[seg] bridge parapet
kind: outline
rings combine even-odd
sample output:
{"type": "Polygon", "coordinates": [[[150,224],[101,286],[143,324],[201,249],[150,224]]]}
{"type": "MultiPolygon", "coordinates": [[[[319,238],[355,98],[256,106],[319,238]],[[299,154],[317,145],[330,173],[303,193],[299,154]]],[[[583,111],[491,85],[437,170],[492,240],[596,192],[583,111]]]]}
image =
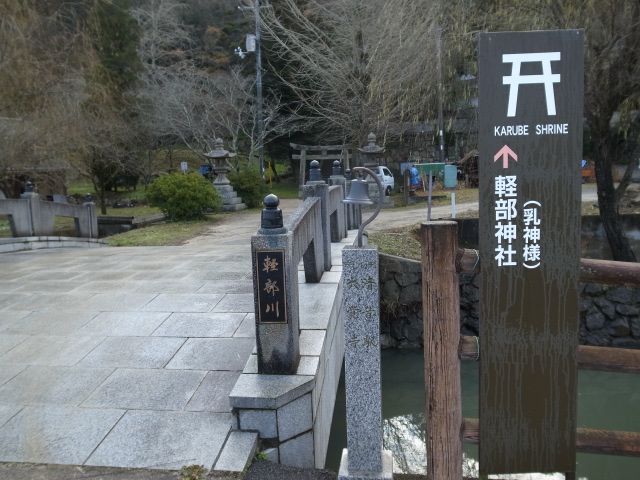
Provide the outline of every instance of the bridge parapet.
{"type": "Polygon", "coordinates": [[[230,395],[236,430],[259,432],[262,443],[271,459],[283,464],[310,467],[324,467],[335,398],[344,354],[344,340],[342,318],[342,262],[340,252],[347,245],[354,245],[355,231],[348,232],[347,211],[342,201],[345,194],[344,185],[330,185],[314,180],[303,187],[304,201],[285,222],[277,208],[277,198],[266,198],[261,229],[252,238],[252,253],[257,346],[230,395]]]}

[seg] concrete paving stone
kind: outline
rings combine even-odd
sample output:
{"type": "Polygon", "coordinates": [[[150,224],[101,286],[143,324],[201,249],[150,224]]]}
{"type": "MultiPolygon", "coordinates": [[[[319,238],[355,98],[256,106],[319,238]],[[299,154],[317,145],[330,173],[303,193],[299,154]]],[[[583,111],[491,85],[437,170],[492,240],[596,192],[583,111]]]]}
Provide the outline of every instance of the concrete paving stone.
{"type": "Polygon", "coordinates": [[[159,293],[223,293],[221,292],[200,292],[199,290],[203,285],[203,281],[190,281],[186,279],[176,281],[172,280],[160,280],[140,282],[140,284],[134,288],[138,292],[159,293]]]}
{"type": "Polygon", "coordinates": [[[78,304],[78,308],[95,311],[138,311],[151,302],[157,295],[153,294],[139,293],[99,293],[84,302],[78,304]]]}
{"type": "Polygon", "coordinates": [[[252,352],[252,354],[247,361],[244,368],[242,372],[244,374],[257,374],[258,372],[258,365],[257,354],[252,352]]]}
{"type": "Polygon", "coordinates": [[[277,411],[278,435],[280,441],[286,440],[313,428],[312,404],[311,393],[309,393],[281,407],[277,411]]]}
{"type": "Polygon", "coordinates": [[[38,336],[30,337],[0,357],[0,365],[33,365],[56,366],[71,366],[76,364],[86,355],[103,341],[105,337],[71,336],[38,336]]]}
{"type": "Polygon", "coordinates": [[[256,333],[255,318],[255,313],[248,313],[245,317],[240,325],[235,332],[233,336],[236,337],[240,337],[255,338],[256,333]]]}
{"type": "Polygon", "coordinates": [[[82,403],[82,407],[97,408],[117,408],[141,410],[182,410],[190,399],[205,377],[206,371],[181,371],[158,369],[118,369],[105,381],[82,403]]]}
{"type": "Polygon", "coordinates": [[[214,467],[216,471],[237,472],[243,472],[251,461],[257,448],[258,440],[258,434],[250,432],[231,431],[229,435],[222,451],[214,467]]]}
{"type": "Polygon", "coordinates": [[[81,465],[123,415],[125,411],[117,410],[99,410],[57,407],[26,407],[0,428],[0,462],[19,462],[69,464],[81,465]]]}
{"type": "MultiPolygon", "coordinates": [[[[17,281],[13,282],[16,286],[16,291],[28,293],[65,293],[70,291],[76,289],[77,285],[75,282],[55,281],[49,281],[27,282],[17,281]]],[[[0,284],[0,291],[3,291],[3,286],[0,284]]]]}
{"type": "Polygon", "coordinates": [[[4,330],[0,335],[0,357],[4,354],[8,352],[15,347],[29,338],[28,335],[15,334],[6,330],[4,330]]]}
{"type": "Polygon", "coordinates": [[[5,309],[27,298],[31,294],[25,293],[0,293],[0,310],[5,309]]]}
{"type": "MultiPolygon", "coordinates": [[[[165,270],[161,269],[161,262],[157,262],[156,268],[151,268],[151,264],[148,269],[147,266],[138,265],[129,268],[134,272],[130,280],[156,281],[161,275],[158,270],[165,272],[165,270]]],[[[188,272],[175,269],[176,270],[172,270],[170,274],[172,279],[179,281],[187,276],[188,272]]],[[[169,274],[167,271],[167,275],[169,274]]]]}
{"type": "Polygon", "coordinates": [[[326,313],[331,311],[339,285],[333,283],[327,284],[319,283],[321,284],[305,284],[299,286],[299,310],[300,314],[299,321],[301,329],[326,329],[330,318],[326,313]]]}
{"type": "Polygon", "coordinates": [[[7,328],[16,321],[21,319],[30,314],[30,311],[19,311],[5,310],[0,313],[0,333],[7,328]]]}
{"type": "Polygon", "coordinates": [[[190,411],[225,412],[231,412],[231,408],[229,402],[229,394],[233,388],[241,372],[233,371],[209,371],[206,376],[194,394],[185,408],[185,410],[190,411]]]}
{"type": "Polygon", "coordinates": [[[173,313],[153,332],[153,336],[186,337],[231,337],[237,329],[246,315],[242,313],[173,313]]]}
{"type": "Polygon", "coordinates": [[[34,271],[30,269],[14,269],[10,266],[8,267],[3,267],[2,277],[4,281],[20,280],[21,281],[27,277],[26,276],[34,271]]]}
{"type": "Polygon", "coordinates": [[[223,295],[219,294],[159,294],[156,298],[143,308],[144,311],[157,311],[180,312],[186,312],[203,313],[210,312],[217,303],[222,299],[223,295]]]}
{"type": "Polygon", "coordinates": [[[216,268],[213,268],[209,271],[185,271],[185,275],[188,275],[189,280],[196,280],[205,282],[225,280],[232,281],[243,280],[250,277],[250,268],[248,272],[244,270],[224,271],[220,271],[216,268]]]}
{"type": "MultiPolygon", "coordinates": [[[[22,282],[19,280],[8,281],[4,281],[4,277],[0,282],[0,292],[5,293],[15,292],[20,290],[26,285],[28,285],[28,282],[22,282]]],[[[30,291],[26,292],[29,293],[30,291]]]]}
{"type": "Polygon", "coordinates": [[[95,312],[76,310],[32,311],[26,316],[19,320],[15,321],[4,330],[3,333],[14,333],[32,335],[68,335],[76,332],[96,316],[99,312],[95,312]]]}
{"type": "Polygon", "coordinates": [[[279,448],[280,461],[285,465],[303,468],[313,468],[315,461],[313,451],[313,433],[310,432],[290,440],[280,445],[279,448]]]}
{"type": "Polygon", "coordinates": [[[240,409],[238,413],[240,422],[240,428],[243,430],[257,431],[261,438],[278,438],[276,410],[246,409],[240,409]]]}
{"type": "Polygon", "coordinates": [[[91,293],[33,293],[33,294],[11,305],[9,309],[13,310],[42,311],[64,309],[70,309],[76,307],[89,299],[94,295],[91,293]]]}
{"type": "Polygon", "coordinates": [[[318,370],[319,362],[319,356],[302,356],[299,363],[298,368],[296,372],[297,375],[306,375],[315,376],[318,370]]]}
{"type": "Polygon", "coordinates": [[[0,404],[9,405],[22,405],[77,406],[112,373],[113,369],[31,366],[20,373],[0,387],[0,404]]]}
{"type": "Polygon", "coordinates": [[[121,281],[129,278],[134,274],[127,269],[123,270],[113,271],[97,269],[90,269],[92,270],[78,276],[74,278],[74,282],[119,281],[121,281]]]}
{"type": "Polygon", "coordinates": [[[226,294],[214,308],[214,312],[254,312],[254,300],[253,293],[248,294],[226,294]]]}
{"type": "Polygon", "coordinates": [[[80,273],[84,273],[88,270],[98,269],[102,271],[114,272],[128,270],[128,265],[125,260],[120,261],[116,261],[109,259],[101,259],[94,256],[90,257],[84,257],[76,259],[75,265],[69,268],[70,271],[76,271],[80,273]]]}
{"type": "Polygon", "coordinates": [[[28,366],[20,365],[3,365],[0,369],[0,386],[1,386],[13,378],[25,369],[28,366]]]}
{"type": "Polygon", "coordinates": [[[325,330],[301,330],[299,339],[300,355],[305,356],[318,356],[322,353],[326,332],[325,330]]]}
{"type": "Polygon", "coordinates": [[[342,271],[333,271],[333,268],[332,271],[324,272],[324,273],[320,281],[320,283],[324,284],[325,283],[339,283],[341,279],[342,275],[342,271]]]}
{"type": "Polygon", "coordinates": [[[315,384],[314,377],[298,375],[262,375],[242,374],[230,394],[230,403],[232,408],[263,409],[272,409],[277,408],[311,391],[315,384]]]}
{"type": "Polygon", "coordinates": [[[31,281],[49,281],[53,278],[59,281],[65,281],[73,279],[80,276],[81,272],[77,271],[69,270],[64,269],[64,266],[57,265],[54,267],[41,271],[32,273],[26,276],[24,280],[31,281]]]}
{"type": "Polygon", "coordinates": [[[206,282],[198,289],[196,293],[242,293],[246,294],[247,293],[252,294],[253,290],[253,286],[252,282],[244,280],[238,280],[236,281],[232,281],[206,282]]]}
{"type": "Polygon", "coordinates": [[[90,353],[84,357],[80,363],[80,366],[136,368],[163,368],[176,353],[185,342],[185,338],[145,337],[109,337],[90,353]]]}
{"type": "Polygon", "coordinates": [[[102,312],[82,327],[78,332],[81,335],[127,336],[135,337],[138,336],[149,336],[170,314],[167,312],[102,312]]]}
{"type": "Polygon", "coordinates": [[[167,469],[178,469],[186,465],[199,464],[210,470],[219,453],[230,429],[231,415],[224,413],[142,411],[129,411],[103,441],[84,464],[90,465],[167,469]]]}
{"type": "Polygon", "coordinates": [[[13,406],[0,406],[0,428],[6,423],[20,411],[24,407],[15,405],[13,406]]]}
{"type": "Polygon", "coordinates": [[[170,369],[220,370],[232,370],[241,371],[250,355],[256,342],[252,339],[246,338],[222,338],[206,339],[197,338],[193,339],[189,339],[173,358],[166,367],[170,369]]]}
{"type": "Polygon", "coordinates": [[[136,285],[141,285],[145,282],[127,280],[126,282],[112,281],[92,281],[83,284],[77,287],[73,292],[81,292],[92,293],[94,294],[112,292],[127,293],[136,291],[136,285]]]}

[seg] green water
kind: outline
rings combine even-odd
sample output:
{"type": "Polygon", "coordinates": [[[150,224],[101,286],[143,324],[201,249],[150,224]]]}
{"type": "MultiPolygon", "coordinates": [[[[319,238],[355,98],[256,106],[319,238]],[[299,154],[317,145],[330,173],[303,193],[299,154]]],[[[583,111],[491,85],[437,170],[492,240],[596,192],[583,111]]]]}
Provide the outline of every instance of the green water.
{"type": "MultiPolygon", "coordinates": [[[[423,351],[387,350],[382,352],[382,371],[384,448],[393,451],[397,473],[425,473],[423,351]]],[[[640,375],[584,371],[580,371],[578,385],[578,423],[580,427],[640,432],[640,375]]],[[[582,480],[640,480],[640,458],[636,458],[602,455],[577,454],[577,479],[582,480]]],[[[334,413],[326,467],[338,471],[342,449],[346,447],[344,374],[340,382],[334,413]]],[[[463,416],[469,418],[478,418],[478,363],[463,361],[462,368],[463,416]]],[[[464,444],[464,475],[477,476],[478,446],[464,444]]],[[[510,478],[537,480],[564,480],[564,475],[527,474],[509,477],[502,475],[503,479],[510,478]]]]}

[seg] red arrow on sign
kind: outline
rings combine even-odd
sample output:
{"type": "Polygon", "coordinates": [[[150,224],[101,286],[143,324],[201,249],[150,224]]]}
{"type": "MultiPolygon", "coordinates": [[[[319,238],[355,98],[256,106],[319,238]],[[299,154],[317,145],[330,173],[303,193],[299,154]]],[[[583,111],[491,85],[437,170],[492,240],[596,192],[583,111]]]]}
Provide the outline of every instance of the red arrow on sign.
{"type": "Polygon", "coordinates": [[[505,146],[501,148],[499,152],[494,156],[494,162],[498,160],[501,156],[502,158],[503,164],[503,168],[508,168],[508,159],[510,155],[517,163],[517,156],[506,144],[505,146]]]}

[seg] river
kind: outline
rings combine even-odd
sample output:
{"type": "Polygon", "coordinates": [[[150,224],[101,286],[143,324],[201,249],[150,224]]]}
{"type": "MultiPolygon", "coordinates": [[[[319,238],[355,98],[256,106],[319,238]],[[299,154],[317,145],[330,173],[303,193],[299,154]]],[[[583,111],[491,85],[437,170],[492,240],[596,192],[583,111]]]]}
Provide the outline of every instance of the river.
{"type": "MultiPolygon", "coordinates": [[[[384,350],[382,354],[382,387],[384,447],[394,453],[395,469],[396,473],[425,473],[423,350],[384,350]]],[[[580,371],[578,383],[578,426],[583,427],[614,430],[640,431],[640,375],[584,371],[580,371]]],[[[577,454],[577,479],[582,480],[635,480],[640,478],[640,458],[632,458],[602,455],[577,454]]],[[[326,467],[338,471],[342,449],[346,447],[346,423],[344,381],[344,374],[340,382],[334,413],[326,467]]],[[[461,374],[462,384],[463,417],[478,418],[478,393],[479,377],[478,362],[463,361],[461,374]]],[[[478,446],[464,444],[464,475],[478,477],[478,446]]],[[[510,476],[500,475],[500,479],[553,480],[564,480],[564,474],[527,474],[510,476]]]]}

